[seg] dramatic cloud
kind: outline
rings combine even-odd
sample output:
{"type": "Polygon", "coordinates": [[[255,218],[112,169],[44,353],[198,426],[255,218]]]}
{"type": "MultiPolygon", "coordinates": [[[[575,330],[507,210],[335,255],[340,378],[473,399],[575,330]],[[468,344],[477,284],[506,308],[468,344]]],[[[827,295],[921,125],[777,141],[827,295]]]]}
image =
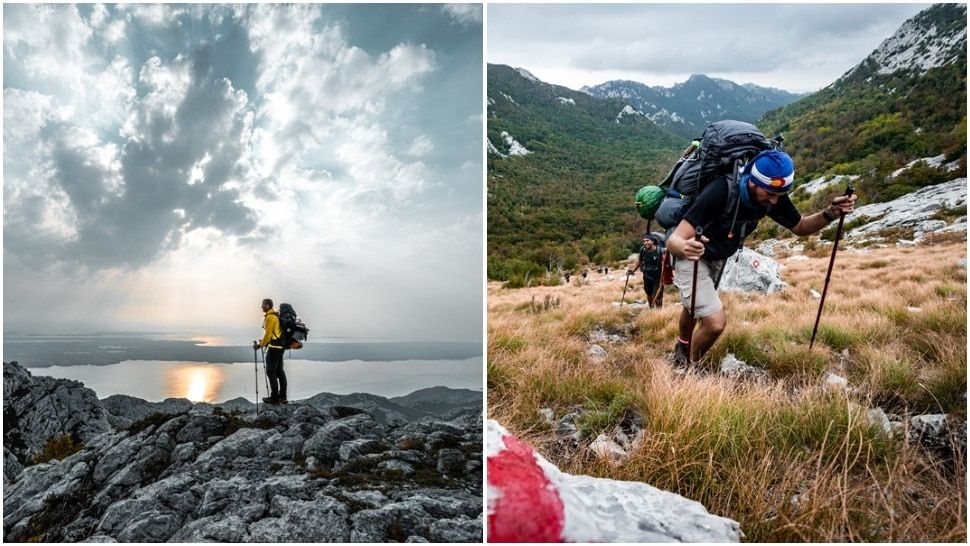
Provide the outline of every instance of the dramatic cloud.
{"type": "Polygon", "coordinates": [[[898,4],[758,4],[534,5],[492,5],[489,9],[489,62],[525,67],[542,79],[576,88],[616,78],[634,79],[654,85],[667,85],[684,80],[691,74],[700,73],[796,91],[816,90],[830,83],[861,60],[905,20],[926,5],[898,4]]]}
{"type": "Polygon", "coordinates": [[[43,289],[46,307],[15,322],[61,322],[66,329],[91,322],[84,309],[94,304],[103,327],[179,328],[209,324],[249,324],[252,302],[268,296],[312,303],[301,312],[355,330],[372,320],[383,302],[403,294],[422,294],[421,301],[406,301],[388,314],[377,336],[476,339],[481,327],[480,230],[445,230],[465,237],[457,247],[472,247],[473,275],[454,287],[442,318],[428,317],[419,329],[404,317],[436,298],[421,286],[421,275],[434,287],[451,257],[434,254],[446,241],[421,242],[470,216],[481,220],[480,175],[454,184],[467,162],[480,163],[480,142],[467,147],[457,142],[480,140],[480,128],[464,121],[478,112],[477,97],[449,93],[453,84],[481,54],[481,14],[465,8],[402,6],[409,17],[427,20],[425,35],[408,30],[397,41],[385,31],[393,20],[376,6],[264,5],[133,5],[4,5],[4,210],[5,310],[31,308],[43,289]],[[329,315],[332,294],[319,290],[323,280],[362,309],[359,323],[329,315]],[[402,280],[384,288],[357,281],[378,270],[402,280]],[[375,260],[374,242],[394,240],[394,250],[375,260]],[[440,118],[427,111],[429,103],[461,114],[440,118]],[[451,201],[430,187],[458,189],[451,201]],[[397,261],[392,271],[368,262],[397,261]],[[183,306],[198,308],[187,323],[183,306]],[[420,251],[422,262],[408,259],[420,251]]]}

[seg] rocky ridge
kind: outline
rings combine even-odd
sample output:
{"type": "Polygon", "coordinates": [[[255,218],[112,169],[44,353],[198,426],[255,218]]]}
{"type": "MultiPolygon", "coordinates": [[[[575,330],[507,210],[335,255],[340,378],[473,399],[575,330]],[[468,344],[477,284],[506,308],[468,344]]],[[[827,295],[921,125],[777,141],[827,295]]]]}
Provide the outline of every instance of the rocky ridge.
{"type": "Polygon", "coordinates": [[[754,122],[765,112],[791,103],[804,96],[777,89],[762,87],[751,84],[742,85],[726,80],[695,73],[686,81],[675,84],[671,87],[651,86],[635,81],[614,80],[593,86],[585,86],[579,90],[594,97],[620,99],[628,103],[622,113],[642,116],[686,138],[696,138],[708,123],[722,119],[736,119],[754,122]]]}
{"type": "Polygon", "coordinates": [[[862,67],[874,68],[880,74],[890,74],[904,69],[923,73],[932,68],[953,62],[966,51],[966,26],[958,24],[960,19],[966,20],[966,6],[958,4],[937,4],[905,22],[892,36],[888,38],[859,65],[853,70],[858,70],[862,67]]]}
{"type": "Polygon", "coordinates": [[[128,397],[112,397],[102,402],[79,382],[33,376],[15,363],[4,363],[5,396],[4,533],[5,541],[41,541],[144,542],[154,541],[293,542],[381,542],[394,541],[479,542],[482,538],[481,393],[466,391],[479,400],[454,404],[448,419],[429,417],[392,419],[346,405],[329,405],[323,396],[283,406],[262,406],[258,415],[241,400],[215,405],[175,399],[154,403],[128,397]],[[59,460],[29,465],[46,434],[69,435],[84,444],[82,449],[59,460]],[[7,414],[19,416],[11,427],[7,414]]]}
{"type": "Polygon", "coordinates": [[[967,201],[967,178],[958,178],[948,182],[926,187],[889,202],[872,204],[860,207],[845,220],[849,222],[856,217],[869,219],[862,225],[847,232],[848,237],[872,236],[883,230],[894,228],[907,228],[913,230],[915,242],[920,240],[930,232],[967,231],[966,214],[951,223],[933,217],[937,212],[944,208],[953,209],[965,208],[967,201]]]}

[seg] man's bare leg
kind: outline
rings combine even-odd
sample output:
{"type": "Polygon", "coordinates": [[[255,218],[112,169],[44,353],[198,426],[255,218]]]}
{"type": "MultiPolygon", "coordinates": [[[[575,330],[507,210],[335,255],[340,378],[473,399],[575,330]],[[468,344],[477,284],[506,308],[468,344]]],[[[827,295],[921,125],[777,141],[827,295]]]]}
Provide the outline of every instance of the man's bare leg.
{"type": "MultiPolygon", "coordinates": [[[[694,333],[691,345],[691,363],[697,363],[704,356],[717,340],[723,331],[726,325],[726,316],[723,309],[699,320],[700,324],[694,333]]],[[[688,317],[689,322],[689,313],[685,313],[688,317]]]]}

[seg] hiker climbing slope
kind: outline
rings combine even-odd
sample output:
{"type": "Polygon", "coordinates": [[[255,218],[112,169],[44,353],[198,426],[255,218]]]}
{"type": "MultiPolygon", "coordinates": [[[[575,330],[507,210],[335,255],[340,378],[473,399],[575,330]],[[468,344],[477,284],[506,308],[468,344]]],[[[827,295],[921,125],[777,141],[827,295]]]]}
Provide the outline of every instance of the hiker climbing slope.
{"type": "Polygon", "coordinates": [[[267,348],[266,357],[266,373],[269,380],[271,393],[269,397],[264,397],[263,401],[269,404],[287,404],[287,381],[283,366],[283,333],[280,327],[279,313],[273,308],[273,300],[264,298],[260,307],[264,313],[264,319],[263,324],[264,334],[260,342],[254,342],[254,349],[267,348]]]}
{"type": "Polygon", "coordinates": [[[653,299],[656,292],[660,277],[661,254],[658,243],[658,238],[654,235],[650,233],[644,233],[642,237],[642,247],[639,253],[637,262],[632,271],[627,271],[628,275],[632,275],[637,270],[641,271],[643,275],[643,282],[648,306],[653,307],[653,299]]]}
{"type": "Polygon", "coordinates": [[[760,220],[767,216],[796,235],[804,236],[816,233],[843,214],[852,213],[857,196],[838,196],[822,211],[802,217],[787,195],[793,186],[794,166],[792,159],[783,151],[772,149],[761,152],[745,165],[737,181],[737,203],[729,203],[729,176],[721,176],[704,187],[667,241],[667,248],[676,258],[674,280],[684,305],[679,322],[679,334],[674,353],[675,363],[698,362],[716,341],[726,326],[726,316],[715,287],[715,281],[728,258],[741,248],[744,238],[755,230],[760,220]],[[699,262],[694,318],[689,313],[694,295],[691,291],[695,262],[699,262]],[[694,239],[695,227],[702,227],[704,234],[699,241],[694,239]],[[734,208],[734,214],[724,217],[725,203],[734,208]],[[699,327],[692,333],[693,319],[699,319],[699,327]]]}

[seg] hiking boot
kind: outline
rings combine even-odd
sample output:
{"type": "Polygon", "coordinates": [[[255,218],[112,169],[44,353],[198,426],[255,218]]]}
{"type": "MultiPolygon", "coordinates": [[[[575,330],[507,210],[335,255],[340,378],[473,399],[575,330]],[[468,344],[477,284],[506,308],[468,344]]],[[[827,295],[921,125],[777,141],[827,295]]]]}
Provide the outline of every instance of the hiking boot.
{"type": "Polygon", "coordinates": [[[288,400],[285,398],[280,398],[278,401],[279,404],[286,405],[288,404],[288,400]]]}
{"type": "Polygon", "coordinates": [[[271,397],[266,397],[262,398],[263,402],[267,404],[276,404],[280,403],[278,397],[274,396],[269,396],[271,397]]]}
{"type": "Polygon", "coordinates": [[[688,348],[687,344],[683,343],[678,340],[676,343],[674,350],[674,366],[687,366],[690,360],[689,355],[688,348]]]}

